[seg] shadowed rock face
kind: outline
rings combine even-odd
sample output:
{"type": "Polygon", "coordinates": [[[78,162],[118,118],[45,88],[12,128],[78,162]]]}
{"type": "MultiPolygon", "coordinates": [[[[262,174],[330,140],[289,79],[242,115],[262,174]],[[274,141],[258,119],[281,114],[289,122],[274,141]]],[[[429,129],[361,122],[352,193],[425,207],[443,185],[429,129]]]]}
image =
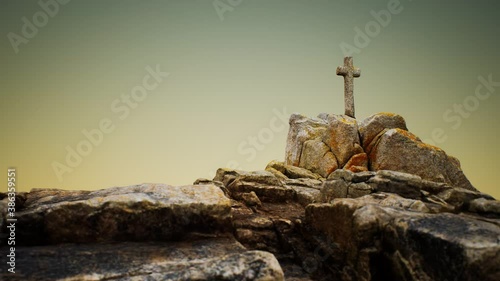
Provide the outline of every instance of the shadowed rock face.
{"type": "Polygon", "coordinates": [[[0,277],[9,277],[5,280],[139,280],[254,280],[283,280],[283,273],[276,258],[270,253],[259,251],[248,251],[242,245],[232,238],[222,238],[206,239],[192,238],[192,241],[175,243],[161,242],[154,243],[148,242],[135,243],[127,242],[116,244],[105,243],[99,244],[66,244],[53,246],[19,247],[17,251],[18,261],[17,274],[8,275],[2,272],[0,277]]]}
{"type": "Polygon", "coordinates": [[[306,208],[306,221],[314,230],[324,234],[330,243],[325,246],[335,253],[341,256],[343,271],[351,275],[351,280],[498,280],[500,273],[498,266],[500,262],[500,245],[498,239],[500,232],[499,221],[486,221],[467,216],[447,213],[433,214],[418,211],[418,208],[412,208],[413,204],[404,203],[407,207],[400,208],[398,200],[382,206],[371,195],[356,199],[337,199],[331,204],[312,204],[306,208]]]}

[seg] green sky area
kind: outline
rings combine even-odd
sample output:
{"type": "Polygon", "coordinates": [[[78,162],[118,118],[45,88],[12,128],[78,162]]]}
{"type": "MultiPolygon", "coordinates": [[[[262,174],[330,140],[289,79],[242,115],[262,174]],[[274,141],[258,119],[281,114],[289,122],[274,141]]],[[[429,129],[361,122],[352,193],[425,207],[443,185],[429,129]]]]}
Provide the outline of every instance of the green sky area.
{"type": "MultiPolygon", "coordinates": [[[[479,190],[500,198],[500,189],[496,181],[500,111],[499,1],[427,1],[423,0],[357,1],[255,1],[249,0],[185,1],[71,1],[62,5],[63,0],[20,1],[0,0],[0,80],[1,169],[17,167],[19,192],[35,188],[94,189],[150,182],[178,185],[191,184],[196,178],[210,178],[219,166],[252,170],[263,169],[271,159],[283,160],[290,113],[297,112],[312,117],[322,112],[343,114],[343,79],[334,73],[346,53],[354,55],[354,64],[361,68],[361,77],[355,80],[356,117],[360,120],[377,112],[395,112],[405,117],[409,130],[424,140],[435,144],[460,160],[465,174],[479,190]],[[85,152],[81,159],[68,157],[68,149],[85,152]]],[[[5,171],[0,180],[7,182],[5,171]]]]}

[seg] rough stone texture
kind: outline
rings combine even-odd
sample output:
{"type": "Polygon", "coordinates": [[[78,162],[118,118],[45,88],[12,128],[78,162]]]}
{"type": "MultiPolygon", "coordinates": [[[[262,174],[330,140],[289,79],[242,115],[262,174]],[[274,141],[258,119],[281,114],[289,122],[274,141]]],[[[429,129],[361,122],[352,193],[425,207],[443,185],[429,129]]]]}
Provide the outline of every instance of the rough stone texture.
{"type": "Polygon", "coordinates": [[[430,214],[422,202],[406,199],[393,200],[390,207],[370,203],[369,201],[377,201],[366,197],[355,199],[335,199],[333,204],[311,204],[306,209],[306,222],[313,230],[326,236],[328,242],[318,246],[324,251],[331,253],[331,268],[338,268],[337,280],[497,280],[500,276],[500,255],[500,245],[499,241],[500,227],[498,222],[489,222],[459,215],[446,213],[430,214]]]}
{"type": "Polygon", "coordinates": [[[5,271],[0,272],[0,279],[5,280],[129,280],[258,280],[264,281],[279,280],[284,280],[283,272],[276,258],[270,253],[259,251],[248,251],[239,243],[233,239],[227,238],[217,238],[213,239],[191,240],[187,242],[161,242],[153,243],[149,242],[135,243],[79,245],[75,244],[32,247],[18,247],[16,251],[17,261],[16,274],[11,274],[5,271]]]}
{"type": "Polygon", "coordinates": [[[305,141],[322,137],[327,127],[327,122],[322,119],[311,119],[299,114],[292,114],[289,121],[290,128],[288,133],[285,156],[285,163],[288,165],[299,166],[301,156],[303,147],[305,141]]]}
{"type": "Polygon", "coordinates": [[[213,180],[216,181],[221,182],[227,187],[235,180],[237,179],[241,181],[252,182],[268,185],[282,186],[281,180],[277,178],[274,174],[268,171],[254,171],[250,172],[230,169],[225,168],[221,168],[217,170],[216,175],[213,180]]]}
{"type": "Polygon", "coordinates": [[[267,166],[265,170],[272,173],[275,177],[283,181],[288,180],[288,177],[281,172],[274,168],[267,166]]]}
{"type": "Polygon", "coordinates": [[[315,189],[320,190],[324,182],[324,180],[320,180],[308,179],[303,178],[301,179],[287,179],[285,182],[286,185],[291,186],[300,186],[315,189]]]}
{"type": "Polygon", "coordinates": [[[377,141],[376,136],[386,129],[393,129],[398,128],[407,131],[406,123],[403,117],[399,115],[392,113],[382,112],[370,116],[359,123],[359,131],[361,138],[361,142],[364,149],[368,154],[370,150],[368,148],[371,143],[377,141]]]}
{"type": "Polygon", "coordinates": [[[457,209],[466,208],[468,207],[470,201],[480,198],[484,198],[490,200],[494,200],[494,198],[486,194],[471,191],[466,189],[460,188],[455,188],[451,189],[448,189],[436,195],[448,203],[457,207],[457,209]]]}
{"type": "Polygon", "coordinates": [[[266,170],[270,169],[274,169],[278,171],[282,174],[291,179],[307,178],[312,179],[321,179],[320,175],[316,174],[309,170],[303,168],[290,165],[286,165],[285,163],[274,160],[275,161],[272,161],[267,165],[266,170]]]}
{"type": "Polygon", "coordinates": [[[451,186],[465,188],[473,191],[477,191],[468,180],[463,173],[459,166],[456,165],[456,161],[451,158],[442,150],[436,147],[423,143],[414,135],[402,129],[390,129],[383,134],[378,141],[378,143],[372,150],[369,155],[370,163],[370,170],[393,170],[417,175],[424,179],[433,181],[446,183],[451,186]]]}
{"type": "Polygon", "coordinates": [[[354,96],[354,78],[360,77],[361,73],[359,68],[353,66],[353,58],[348,56],[344,58],[344,65],[337,67],[336,74],[344,77],[344,83],[345,115],[349,116],[353,118],[355,117],[354,96]]]}
{"type": "Polygon", "coordinates": [[[356,119],[343,115],[329,115],[328,120],[328,126],[322,140],[331,150],[336,157],[339,168],[343,167],[349,160],[352,156],[364,152],[360,145],[358,130],[356,119]]]}
{"type": "MultiPolygon", "coordinates": [[[[319,280],[500,280],[500,204],[488,195],[477,192],[474,188],[464,189],[468,182],[460,169],[460,162],[437,148],[426,145],[407,131],[401,116],[383,113],[370,117],[361,123],[359,131],[355,120],[346,116],[323,114],[312,120],[299,115],[292,116],[287,149],[287,163],[272,161],[264,171],[249,172],[220,168],[213,180],[197,179],[193,186],[177,187],[149,184],[95,191],[32,190],[29,194],[17,194],[18,220],[16,252],[18,275],[8,276],[12,280],[280,280],[304,281],[319,280]],[[42,245],[26,247],[27,243],[42,245]]],[[[6,193],[0,193],[0,244],[4,245],[9,234],[5,222],[6,193]]],[[[0,252],[8,252],[5,246],[0,246],[0,252]]],[[[0,280],[7,279],[3,270],[0,280]]]]}
{"type": "Polygon", "coordinates": [[[317,202],[318,198],[320,195],[320,191],[316,189],[302,186],[294,185],[290,187],[295,191],[296,197],[296,201],[304,207],[312,203],[313,203],[317,202]]]}
{"type": "Polygon", "coordinates": [[[334,154],[332,153],[330,149],[319,137],[313,140],[309,140],[305,141],[302,152],[299,165],[301,167],[309,170],[320,175],[325,178],[331,173],[337,169],[338,167],[337,161],[334,154]]]}
{"type": "Polygon", "coordinates": [[[349,170],[356,173],[361,172],[368,171],[368,157],[366,153],[358,153],[360,154],[353,155],[349,161],[348,161],[344,167],[344,169],[349,170]]]}
{"type": "Polygon", "coordinates": [[[496,216],[500,218],[500,201],[493,200],[489,200],[484,198],[479,198],[469,202],[469,211],[477,213],[492,215],[496,216]]]}
{"type": "Polygon", "coordinates": [[[263,184],[256,182],[252,181],[248,181],[240,179],[233,180],[227,187],[230,192],[231,196],[237,199],[242,199],[241,194],[253,192],[259,197],[261,201],[266,202],[285,202],[290,201],[294,198],[295,194],[293,189],[285,185],[271,185],[263,184]]]}
{"type": "Polygon", "coordinates": [[[262,204],[259,198],[256,194],[256,193],[252,191],[253,192],[240,194],[243,201],[246,205],[250,207],[257,206],[261,206],[262,204]]]}
{"type": "Polygon", "coordinates": [[[34,189],[28,194],[24,209],[18,210],[16,214],[19,222],[17,230],[17,244],[40,244],[70,242],[119,241],[152,240],[171,240],[192,231],[206,232],[223,231],[227,229],[230,223],[230,202],[221,189],[213,185],[182,186],[178,187],[161,184],[143,184],[125,187],[118,187],[94,191],[68,191],[52,189],[34,189]]]}

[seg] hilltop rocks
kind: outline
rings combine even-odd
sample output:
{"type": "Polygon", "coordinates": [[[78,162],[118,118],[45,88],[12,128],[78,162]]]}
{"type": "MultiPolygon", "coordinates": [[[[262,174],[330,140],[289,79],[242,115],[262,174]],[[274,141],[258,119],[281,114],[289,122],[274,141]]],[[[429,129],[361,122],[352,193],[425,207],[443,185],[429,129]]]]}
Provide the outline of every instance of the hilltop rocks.
{"type": "MultiPolygon", "coordinates": [[[[214,180],[198,179],[193,186],[175,187],[159,184],[148,184],[94,191],[34,190],[24,196],[24,203],[19,210],[16,252],[19,265],[13,280],[51,280],[55,279],[78,280],[284,280],[403,280],[498,280],[500,264],[498,259],[500,230],[499,204],[487,195],[426,180],[416,175],[386,170],[355,173],[346,169],[339,169],[330,174],[327,180],[310,178],[308,173],[292,173],[303,177],[291,179],[280,172],[281,177],[267,171],[249,172],[219,168],[214,180]]],[[[269,165],[285,172],[286,165],[274,161],[269,165]]],[[[6,273],[0,273],[0,278],[4,278],[6,273]]],[[[1,231],[5,237],[5,225],[1,231]]]]}
{"type": "MultiPolygon", "coordinates": [[[[0,271],[0,279],[27,280],[282,280],[306,281],[313,280],[500,280],[500,203],[490,196],[476,191],[462,173],[458,160],[438,148],[424,144],[407,130],[404,119],[398,115],[381,112],[359,123],[348,116],[321,114],[315,120],[299,115],[291,115],[285,162],[271,161],[264,171],[251,172],[220,168],[213,180],[199,178],[193,185],[177,187],[161,184],[146,184],[93,191],[69,191],[50,189],[38,189],[16,196],[16,275],[0,271]]],[[[0,239],[8,238],[6,208],[0,208],[0,239]]],[[[0,207],[9,204],[5,194],[0,193],[0,207]]],[[[9,252],[3,239],[0,252],[9,252]]]]}
{"type": "Polygon", "coordinates": [[[441,149],[424,143],[417,137],[408,131],[405,120],[400,115],[389,113],[378,113],[367,118],[359,123],[353,118],[343,115],[334,115],[322,114],[317,118],[310,119],[302,115],[294,114],[290,119],[290,128],[287,141],[286,156],[286,164],[304,168],[325,178],[338,169],[345,169],[355,172],[389,170],[402,172],[420,176],[422,179],[445,184],[451,187],[457,187],[477,191],[463,174],[458,160],[448,155],[441,149]]]}
{"type": "Polygon", "coordinates": [[[52,189],[35,189],[28,194],[24,209],[18,210],[17,215],[18,220],[23,222],[18,225],[17,240],[18,245],[27,244],[48,244],[68,242],[74,242],[78,243],[99,241],[174,240],[180,236],[193,231],[213,233],[219,231],[226,231],[230,226],[231,213],[230,200],[225,196],[221,189],[213,185],[182,186],[178,187],[159,184],[144,184],[132,186],[112,188],[94,191],[68,191],[52,189]]]}

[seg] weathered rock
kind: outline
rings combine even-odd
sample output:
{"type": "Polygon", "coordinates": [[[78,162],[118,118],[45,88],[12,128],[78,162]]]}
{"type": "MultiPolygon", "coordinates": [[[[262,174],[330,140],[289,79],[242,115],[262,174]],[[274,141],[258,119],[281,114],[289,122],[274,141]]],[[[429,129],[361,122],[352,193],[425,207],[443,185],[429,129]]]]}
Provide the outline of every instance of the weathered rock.
{"type": "Polygon", "coordinates": [[[334,171],[338,168],[337,160],[331,150],[320,138],[317,138],[313,140],[308,140],[304,142],[304,144],[300,160],[299,166],[309,170],[320,175],[325,178],[334,171]]]}
{"type": "Polygon", "coordinates": [[[339,169],[335,171],[328,177],[329,180],[333,180],[337,179],[347,181],[345,182],[350,182],[354,181],[354,179],[355,175],[357,174],[349,170],[343,169],[339,169]]]}
{"type": "Polygon", "coordinates": [[[312,179],[318,179],[322,178],[319,175],[312,172],[310,170],[299,167],[283,164],[285,163],[281,162],[275,160],[273,161],[272,161],[267,165],[266,170],[268,170],[268,168],[273,168],[277,170],[283,174],[288,178],[293,179],[305,178],[312,179]]]}
{"type": "Polygon", "coordinates": [[[437,182],[442,182],[454,187],[459,187],[475,191],[477,191],[471,184],[465,176],[460,168],[456,165],[456,161],[451,158],[442,150],[436,147],[423,143],[414,135],[402,129],[390,129],[381,136],[377,144],[372,150],[369,155],[370,163],[370,170],[390,170],[403,172],[417,175],[424,179],[437,182]]]}
{"type": "Polygon", "coordinates": [[[161,184],[143,184],[134,186],[110,188],[94,191],[68,191],[49,189],[34,189],[28,194],[24,209],[18,211],[17,245],[28,244],[41,244],[70,242],[119,241],[136,241],[171,240],[190,232],[208,232],[225,231],[230,227],[231,212],[230,200],[225,196],[221,189],[213,185],[182,186],[178,187],[161,184]]]}
{"type": "Polygon", "coordinates": [[[352,180],[351,180],[353,183],[366,182],[371,178],[375,176],[376,174],[376,172],[369,171],[365,171],[363,172],[359,172],[352,174],[352,180]]]}
{"type": "Polygon", "coordinates": [[[299,166],[303,146],[305,141],[315,139],[323,136],[324,132],[326,131],[327,123],[324,119],[312,119],[302,115],[296,114],[292,114],[289,121],[290,127],[288,134],[286,147],[285,158],[286,165],[299,166]]]}
{"type": "Polygon", "coordinates": [[[318,197],[319,202],[326,203],[330,202],[331,201],[336,198],[347,198],[349,183],[343,180],[339,179],[335,179],[333,180],[329,180],[325,181],[321,190],[319,198],[318,197]]]}
{"type": "Polygon", "coordinates": [[[241,197],[245,204],[250,207],[257,206],[261,206],[262,204],[259,198],[256,194],[256,193],[252,191],[253,192],[248,193],[245,193],[241,194],[241,197]]]}
{"type": "Polygon", "coordinates": [[[283,273],[276,258],[270,253],[259,251],[248,251],[241,244],[230,238],[216,238],[208,240],[198,240],[194,239],[186,242],[127,243],[115,244],[90,244],[84,245],[72,244],[36,247],[16,247],[16,273],[12,274],[6,271],[0,272],[0,279],[5,280],[148,280],[266,280],[284,280],[283,273]]]}
{"type": "Polygon", "coordinates": [[[213,180],[222,182],[227,188],[233,181],[237,179],[241,181],[251,182],[258,183],[266,185],[270,185],[281,186],[282,184],[281,180],[277,178],[274,174],[268,171],[255,171],[251,172],[229,169],[225,168],[221,168],[217,170],[216,175],[213,180]]]}
{"type": "Polygon", "coordinates": [[[369,185],[363,182],[357,183],[347,182],[341,179],[336,179],[332,180],[329,180],[325,182],[321,190],[320,194],[318,198],[318,202],[323,203],[327,203],[331,201],[336,198],[355,198],[367,195],[373,192],[373,188],[369,185]]]}
{"type": "Polygon", "coordinates": [[[445,201],[450,204],[456,207],[457,209],[468,208],[470,201],[480,198],[484,198],[490,200],[494,200],[494,198],[486,194],[481,193],[461,188],[451,188],[453,189],[448,189],[436,195],[445,201]]]}
{"type": "Polygon", "coordinates": [[[214,185],[220,188],[224,193],[228,198],[229,196],[229,192],[222,182],[218,181],[211,180],[203,178],[199,178],[192,184],[195,185],[214,185]]]}
{"type": "Polygon", "coordinates": [[[337,159],[338,167],[341,168],[347,163],[352,156],[364,152],[360,145],[358,130],[356,119],[343,115],[329,115],[328,120],[328,126],[322,140],[331,150],[337,159]]]}
{"type": "Polygon", "coordinates": [[[417,199],[421,199],[421,192],[420,187],[404,181],[399,181],[382,177],[378,175],[371,178],[366,182],[372,187],[374,191],[379,192],[394,193],[406,198],[417,199]]]}
{"type": "Polygon", "coordinates": [[[275,177],[283,181],[288,179],[288,177],[281,172],[277,170],[274,168],[270,167],[266,167],[266,169],[265,170],[272,173],[275,177]]]}
{"type": "Polygon", "coordinates": [[[460,215],[445,213],[436,214],[424,213],[429,211],[426,204],[420,201],[405,199],[398,199],[389,203],[390,207],[367,203],[367,197],[379,196],[374,194],[355,199],[335,199],[332,204],[311,204],[306,209],[306,222],[312,229],[325,236],[329,243],[318,245],[322,251],[330,252],[334,263],[330,263],[331,268],[338,268],[337,277],[341,280],[497,280],[500,276],[500,243],[498,239],[500,232],[499,223],[492,223],[460,215]]]}
{"type": "Polygon", "coordinates": [[[289,179],[285,181],[285,184],[289,186],[298,186],[310,188],[320,190],[322,186],[324,181],[323,180],[319,180],[300,178],[302,179],[289,179]]]}
{"type": "Polygon", "coordinates": [[[344,167],[344,169],[349,170],[356,173],[359,172],[363,172],[368,171],[368,157],[366,153],[358,153],[360,154],[353,155],[344,167]]]}
{"type": "Polygon", "coordinates": [[[241,194],[245,193],[254,192],[258,196],[261,201],[266,202],[285,202],[292,201],[295,196],[295,191],[290,187],[282,184],[278,185],[272,185],[264,184],[256,182],[237,179],[230,183],[227,187],[232,197],[236,199],[241,199],[241,194]]]}
{"type": "Polygon", "coordinates": [[[494,200],[490,200],[483,198],[479,198],[469,202],[469,211],[479,213],[481,213],[493,215],[500,216],[500,201],[494,200]]]}
{"type": "Polygon", "coordinates": [[[361,138],[361,142],[365,152],[369,153],[370,150],[368,148],[371,143],[377,141],[376,136],[386,129],[393,129],[398,128],[407,131],[406,123],[403,117],[399,115],[393,113],[381,112],[373,115],[365,119],[359,123],[359,131],[361,138]]]}
{"type": "Polygon", "coordinates": [[[320,190],[312,188],[301,186],[292,185],[291,188],[295,191],[296,197],[296,201],[304,207],[312,203],[313,203],[317,202],[318,198],[320,195],[320,190]]]}
{"type": "Polygon", "coordinates": [[[365,183],[351,183],[348,188],[347,194],[347,198],[355,198],[364,196],[370,194],[374,191],[372,187],[369,185],[365,183]]]}

